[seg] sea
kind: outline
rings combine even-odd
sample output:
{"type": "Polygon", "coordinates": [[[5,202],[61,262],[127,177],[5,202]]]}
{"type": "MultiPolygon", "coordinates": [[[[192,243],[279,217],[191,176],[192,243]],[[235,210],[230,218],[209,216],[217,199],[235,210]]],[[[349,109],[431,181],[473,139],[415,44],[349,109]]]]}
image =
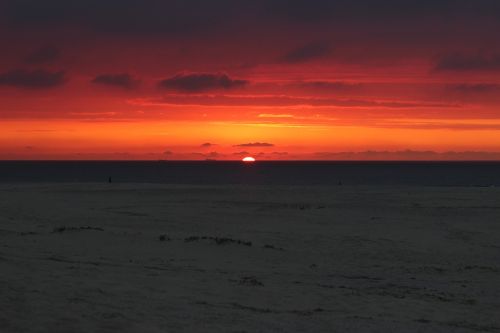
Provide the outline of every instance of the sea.
{"type": "Polygon", "coordinates": [[[427,186],[500,186],[500,162],[414,162],[330,161],[326,162],[310,161],[260,161],[253,163],[246,163],[234,161],[65,161],[0,161],[0,183],[97,183],[107,182],[122,183],[189,184],[194,185],[231,185],[235,184],[260,185],[379,185],[396,186],[400,185],[427,186]]]}

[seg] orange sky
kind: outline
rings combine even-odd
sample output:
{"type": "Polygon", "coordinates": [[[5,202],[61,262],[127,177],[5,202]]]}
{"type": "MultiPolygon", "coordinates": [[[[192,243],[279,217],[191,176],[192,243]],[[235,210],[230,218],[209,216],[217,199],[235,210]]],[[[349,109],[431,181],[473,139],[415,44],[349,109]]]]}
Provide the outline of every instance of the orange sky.
{"type": "Polygon", "coordinates": [[[404,7],[396,6],[390,0],[379,1],[392,9],[383,11],[364,1],[358,1],[361,7],[352,7],[348,2],[292,1],[284,8],[279,0],[236,4],[221,0],[206,9],[201,1],[189,0],[192,6],[174,1],[123,1],[106,17],[111,8],[97,1],[86,1],[88,12],[78,6],[84,2],[75,1],[72,5],[56,0],[47,1],[48,8],[29,0],[21,4],[9,0],[0,6],[0,42],[6,51],[0,55],[0,159],[240,159],[244,155],[254,155],[261,159],[500,159],[500,46],[495,32],[500,26],[499,6],[490,1],[479,1],[471,8],[460,1],[424,1],[404,7]],[[154,13],[173,5],[178,12],[168,25],[154,13]],[[343,10],[346,19],[338,19],[334,10],[343,10]]]}

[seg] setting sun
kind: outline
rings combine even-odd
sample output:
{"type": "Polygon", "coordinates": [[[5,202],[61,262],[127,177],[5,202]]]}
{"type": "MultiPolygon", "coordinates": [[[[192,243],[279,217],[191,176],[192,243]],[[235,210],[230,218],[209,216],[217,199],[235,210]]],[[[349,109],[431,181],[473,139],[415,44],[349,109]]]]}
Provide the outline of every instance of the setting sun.
{"type": "Polygon", "coordinates": [[[257,161],[254,159],[256,158],[250,157],[246,157],[241,160],[244,162],[249,163],[257,161]]]}

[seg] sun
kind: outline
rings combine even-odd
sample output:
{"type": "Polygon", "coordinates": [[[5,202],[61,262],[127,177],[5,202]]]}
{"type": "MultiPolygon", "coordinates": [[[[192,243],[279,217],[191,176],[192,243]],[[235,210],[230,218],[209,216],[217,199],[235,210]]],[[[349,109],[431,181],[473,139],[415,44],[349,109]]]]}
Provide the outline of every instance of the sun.
{"type": "Polygon", "coordinates": [[[244,158],[243,157],[242,161],[247,163],[251,163],[256,161],[255,158],[248,156],[244,158]]]}

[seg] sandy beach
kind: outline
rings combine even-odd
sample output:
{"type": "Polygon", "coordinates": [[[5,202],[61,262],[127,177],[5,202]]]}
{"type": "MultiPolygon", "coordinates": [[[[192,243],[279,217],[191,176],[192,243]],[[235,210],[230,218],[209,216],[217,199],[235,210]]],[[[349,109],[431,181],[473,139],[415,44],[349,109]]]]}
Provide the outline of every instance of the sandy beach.
{"type": "Polygon", "coordinates": [[[2,184],[0,191],[0,332],[500,332],[500,188],[476,187],[366,187],[344,186],[318,187],[180,186],[131,184],[2,184]]]}

